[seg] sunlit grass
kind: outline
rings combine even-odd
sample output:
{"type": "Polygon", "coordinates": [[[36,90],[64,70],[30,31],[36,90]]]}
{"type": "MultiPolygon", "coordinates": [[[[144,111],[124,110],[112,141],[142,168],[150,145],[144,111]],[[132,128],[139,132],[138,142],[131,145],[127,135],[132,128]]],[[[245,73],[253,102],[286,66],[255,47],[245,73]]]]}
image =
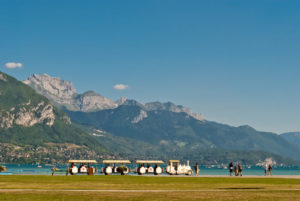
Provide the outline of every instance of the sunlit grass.
{"type": "Polygon", "coordinates": [[[0,194],[0,200],[97,200],[101,199],[108,200],[202,200],[271,200],[296,200],[300,199],[300,179],[266,178],[229,178],[181,177],[160,177],[138,176],[44,176],[39,176],[33,175],[19,176],[0,176],[0,188],[2,191],[0,194]],[[64,190],[122,190],[138,190],[132,192],[111,192],[61,191],[64,190]],[[139,190],[185,190],[181,192],[140,192],[139,190]],[[27,191],[3,191],[3,189],[27,189],[27,191]],[[39,190],[51,190],[49,191],[33,191],[30,189],[39,190]],[[192,192],[185,192],[190,189],[192,192]]]}

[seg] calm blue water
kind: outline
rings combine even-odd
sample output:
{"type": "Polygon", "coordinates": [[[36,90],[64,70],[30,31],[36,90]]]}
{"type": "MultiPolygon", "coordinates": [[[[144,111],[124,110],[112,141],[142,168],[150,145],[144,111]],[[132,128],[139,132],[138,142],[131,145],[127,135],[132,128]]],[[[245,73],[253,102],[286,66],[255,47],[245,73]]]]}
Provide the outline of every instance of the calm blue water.
{"type": "MultiPolygon", "coordinates": [[[[36,167],[39,165],[35,165],[27,164],[29,165],[8,164],[3,164],[7,167],[7,172],[11,172],[15,175],[51,175],[52,171],[52,166],[50,165],[41,165],[41,167],[36,167]]],[[[300,175],[300,171],[299,167],[273,167],[273,175],[300,175]]],[[[200,166],[200,170],[199,174],[202,175],[228,175],[229,171],[226,169],[211,168],[207,168],[203,166],[200,166]]],[[[260,167],[251,167],[250,169],[244,168],[243,171],[243,175],[264,175],[264,169],[260,167]]],[[[65,171],[67,167],[67,165],[56,165],[56,169],[57,168],[63,171],[61,172],[57,172],[54,174],[59,175],[65,175],[65,171]]],[[[97,165],[98,171],[104,166],[102,165],[97,165]]],[[[133,170],[135,166],[131,166],[132,171],[133,170]]],[[[96,173],[99,174],[103,174],[101,173],[96,173]]],[[[133,174],[135,173],[130,173],[133,174]]]]}

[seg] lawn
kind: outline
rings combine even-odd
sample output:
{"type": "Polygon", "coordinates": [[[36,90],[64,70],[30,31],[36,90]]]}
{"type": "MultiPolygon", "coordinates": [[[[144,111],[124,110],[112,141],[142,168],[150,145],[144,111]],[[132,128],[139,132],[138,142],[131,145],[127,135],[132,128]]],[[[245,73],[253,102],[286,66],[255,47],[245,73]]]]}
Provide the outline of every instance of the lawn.
{"type": "Polygon", "coordinates": [[[247,178],[225,177],[220,178],[200,177],[172,177],[138,176],[42,176],[28,176],[15,175],[11,176],[0,176],[0,200],[300,200],[300,179],[268,178],[247,178]]]}

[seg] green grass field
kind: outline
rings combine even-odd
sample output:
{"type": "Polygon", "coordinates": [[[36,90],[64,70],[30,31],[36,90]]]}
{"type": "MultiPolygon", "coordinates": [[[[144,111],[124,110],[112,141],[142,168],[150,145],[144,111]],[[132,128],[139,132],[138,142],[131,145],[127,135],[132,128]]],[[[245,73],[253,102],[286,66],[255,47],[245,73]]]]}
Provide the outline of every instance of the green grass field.
{"type": "Polygon", "coordinates": [[[38,176],[18,176],[0,176],[0,200],[62,200],[300,200],[300,179],[267,178],[247,178],[225,177],[221,178],[189,177],[167,177],[133,176],[38,176]]]}

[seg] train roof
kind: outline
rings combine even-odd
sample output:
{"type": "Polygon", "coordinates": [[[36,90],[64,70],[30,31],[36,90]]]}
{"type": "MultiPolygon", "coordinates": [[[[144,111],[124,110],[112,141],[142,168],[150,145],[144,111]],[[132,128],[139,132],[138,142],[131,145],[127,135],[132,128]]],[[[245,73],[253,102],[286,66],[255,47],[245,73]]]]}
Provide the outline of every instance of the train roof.
{"type": "Polygon", "coordinates": [[[161,164],[165,163],[161,160],[137,160],[136,163],[141,163],[141,164],[145,163],[148,164],[146,163],[150,164],[148,163],[155,164],[161,164]]]}
{"type": "Polygon", "coordinates": [[[97,163],[97,161],[95,160],[68,160],[67,163],[97,163]]]}
{"type": "Polygon", "coordinates": [[[179,160],[169,160],[169,162],[175,162],[179,163],[181,161],[179,160]]]}
{"type": "Polygon", "coordinates": [[[123,164],[127,164],[132,163],[128,160],[103,160],[103,163],[110,164],[118,163],[123,164]]]}

